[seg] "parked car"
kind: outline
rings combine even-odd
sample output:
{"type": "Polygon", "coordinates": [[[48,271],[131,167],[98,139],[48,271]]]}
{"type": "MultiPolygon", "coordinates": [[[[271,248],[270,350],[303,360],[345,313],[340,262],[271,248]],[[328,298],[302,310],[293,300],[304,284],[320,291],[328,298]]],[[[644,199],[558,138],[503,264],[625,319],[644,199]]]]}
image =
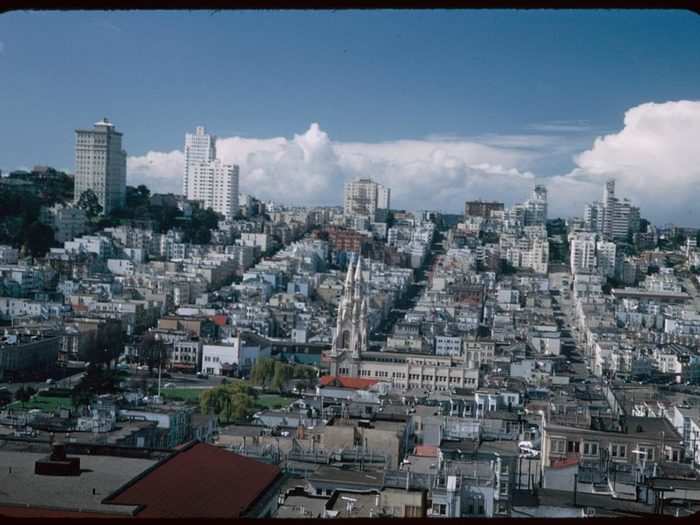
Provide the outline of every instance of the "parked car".
{"type": "Polygon", "coordinates": [[[164,388],[175,388],[177,385],[173,383],[166,383],[164,386],[164,388]]]}
{"type": "Polygon", "coordinates": [[[200,372],[199,371],[196,375],[197,378],[202,379],[208,379],[208,374],[200,372]]]}

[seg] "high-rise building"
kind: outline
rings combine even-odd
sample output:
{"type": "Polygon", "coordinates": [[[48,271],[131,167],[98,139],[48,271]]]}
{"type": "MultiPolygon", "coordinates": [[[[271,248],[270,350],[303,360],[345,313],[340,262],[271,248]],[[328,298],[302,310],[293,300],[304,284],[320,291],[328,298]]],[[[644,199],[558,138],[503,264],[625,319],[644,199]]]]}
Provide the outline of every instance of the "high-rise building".
{"type": "Polygon", "coordinates": [[[546,225],[547,217],[547,190],[545,186],[541,185],[536,185],[529,200],[524,203],[525,211],[525,225],[546,225]]]}
{"type": "Polygon", "coordinates": [[[390,189],[382,185],[378,185],[377,190],[377,209],[390,209],[390,189]]]}
{"type": "Polygon", "coordinates": [[[185,170],[183,180],[183,194],[188,196],[189,188],[190,174],[195,167],[203,163],[208,164],[216,159],[216,149],[215,147],[216,137],[206,133],[205,127],[198,126],[194,134],[186,133],[184,153],[185,159],[185,170]]]}
{"type": "Polygon", "coordinates": [[[504,203],[500,202],[486,202],[478,200],[474,201],[465,201],[465,216],[470,217],[481,217],[487,219],[491,216],[492,212],[504,210],[504,203]]]}
{"type": "Polygon", "coordinates": [[[390,205],[390,189],[369,179],[359,179],[345,184],[344,193],[344,213],[346,217],[355,217],[359,216],[368,217],[370,222],[375,222],[378,210],[389,209],[390,205]]]}
{"type": "Polygon", "coordinates": [[[208,134],[204,127],[197,127],[194,134],[186,133],[185,144],[185,170],[183,180],[183,191],[187,199],[200,202],[204,208],[210,208],[229,219],[233,218],[238,215],[239,207],[239,167],[235,165],[224,164],[221,160],[216,158],[216,137],[208,134]]]}
{"type": "Polygon", "coordinates": [[[76,129],[75,166],[75,178],[74,201],[77,202],[85,191],[92,190],[95,194],[105,214],[124,206],[126,191],[126,153],[122,148],[122,133],[116,131],[115,126],[105,118],[94,124],[94,129],[88,130],[76,129]]]}
{"type": "Polygon", "coordinates": [[[605,209],[603,202],[597,201],[586,205],[584,212],[584,224],[587,231],[603,233],[603,225],[605,209]]]}
{"type": "Polygon", "coordinates": [[[596,235],[592,233],[579,232],[570,237],[570,262],[572,274],[583,273],[590,273],[595,271],[596,267],[596,235]]]}
{"type": "Polygon", "coordinates": [[[596,259],[598,271],[605,277],[614,277],[617,273],[617,255],[616,244],[610,241],[598,240],[596,244],[596,259]]]}
{"type": "Polygon", "coordinates": [[[606,182],[602,202],[598,201],[587,205],[584,211],[584,222],[588,231],[602,234],[606,239],[624,241],[632,234],[637,233],[640,228],[640,219],[639,208],[632,205],[628,199],[621,200],[615,196],[615,182],[612,178],[606,182]]]}

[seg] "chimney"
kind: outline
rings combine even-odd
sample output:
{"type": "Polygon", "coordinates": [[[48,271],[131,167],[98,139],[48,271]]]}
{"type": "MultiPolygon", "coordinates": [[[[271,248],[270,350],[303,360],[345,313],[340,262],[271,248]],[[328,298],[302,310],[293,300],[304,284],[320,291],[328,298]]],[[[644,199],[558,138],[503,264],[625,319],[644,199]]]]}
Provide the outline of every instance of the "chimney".
{"type": "Polygon", "coordinates": [[[51,454],[46,457],[35,462],[35,474],[40,475],[65,476],[79,476],[81,471],[80,466],[80,458],[76,457],[66,457],[65,444],[59,443],[54,443],[52,434],[51,439],[52,450],[51,454]]]}

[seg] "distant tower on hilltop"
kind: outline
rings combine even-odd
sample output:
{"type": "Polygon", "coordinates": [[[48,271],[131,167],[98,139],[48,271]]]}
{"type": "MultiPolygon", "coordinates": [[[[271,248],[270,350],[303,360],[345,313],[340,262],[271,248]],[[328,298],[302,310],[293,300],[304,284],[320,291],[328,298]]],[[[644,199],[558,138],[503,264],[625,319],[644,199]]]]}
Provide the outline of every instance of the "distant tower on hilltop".
{"type": "Polygon", "coordinates": [[[90,189],[94,192],[105,214],[124,206],[126,193],[126,162],[127,154],[122,148],[122,133],[116,131],[114,125],[106,117],[102,121],[95,123],[92,130],[79,129],[75,130],[76,135],[75,158],[75,178],[74,201],[77,203],[84,192],[90,189]]]}

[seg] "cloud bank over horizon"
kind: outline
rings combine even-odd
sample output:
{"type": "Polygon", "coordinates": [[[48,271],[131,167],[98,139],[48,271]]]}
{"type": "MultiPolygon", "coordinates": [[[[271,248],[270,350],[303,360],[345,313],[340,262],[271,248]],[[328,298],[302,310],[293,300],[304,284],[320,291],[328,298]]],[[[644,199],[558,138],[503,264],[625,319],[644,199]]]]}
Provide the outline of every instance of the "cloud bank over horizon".
{"type": "MultiPolygon", "coordinates": [[[[341,205],[343,183],[358,177],[369,177],[392,188],[392,208],[431,209],[460,213],[466,199],[502,200],[508,205],[525,200],[535,183],[544,183],[549,190],[550,216],[581,216],[586,202],[601,198],[604,181],[613,176],[617,181],[617,193],[640,206],[642,215],[659,224],[672,221],[685,226],[700,226],[700,218],[695,210],[694,198],[700,187],[700,100],[642,104],[626,111],[622,130],[596,138],[592,145],[582,147],[564,134],[544,134],[545,129],[552,131],[558,126],[538,126],[539,134],[507,135],[489,135],[465,138],[432,136],[422,140],[400,140],[376,143],[334,142],[318,123],[312,123],[306,131],[291,138],[218,138],[217,152],[222,161],[240,165],[240,190],[260,198],[301,205],[341,205]],[[550,156],[563,154],[571,157],[574,168],[566,174],[538,178],[536,167],[550,156]]],[[[176,150],[168,152],[151,151],[128,159],[128,184],[143,184],[158,192],[180,192],[184,160],[183,152],[176,150]]]]}

